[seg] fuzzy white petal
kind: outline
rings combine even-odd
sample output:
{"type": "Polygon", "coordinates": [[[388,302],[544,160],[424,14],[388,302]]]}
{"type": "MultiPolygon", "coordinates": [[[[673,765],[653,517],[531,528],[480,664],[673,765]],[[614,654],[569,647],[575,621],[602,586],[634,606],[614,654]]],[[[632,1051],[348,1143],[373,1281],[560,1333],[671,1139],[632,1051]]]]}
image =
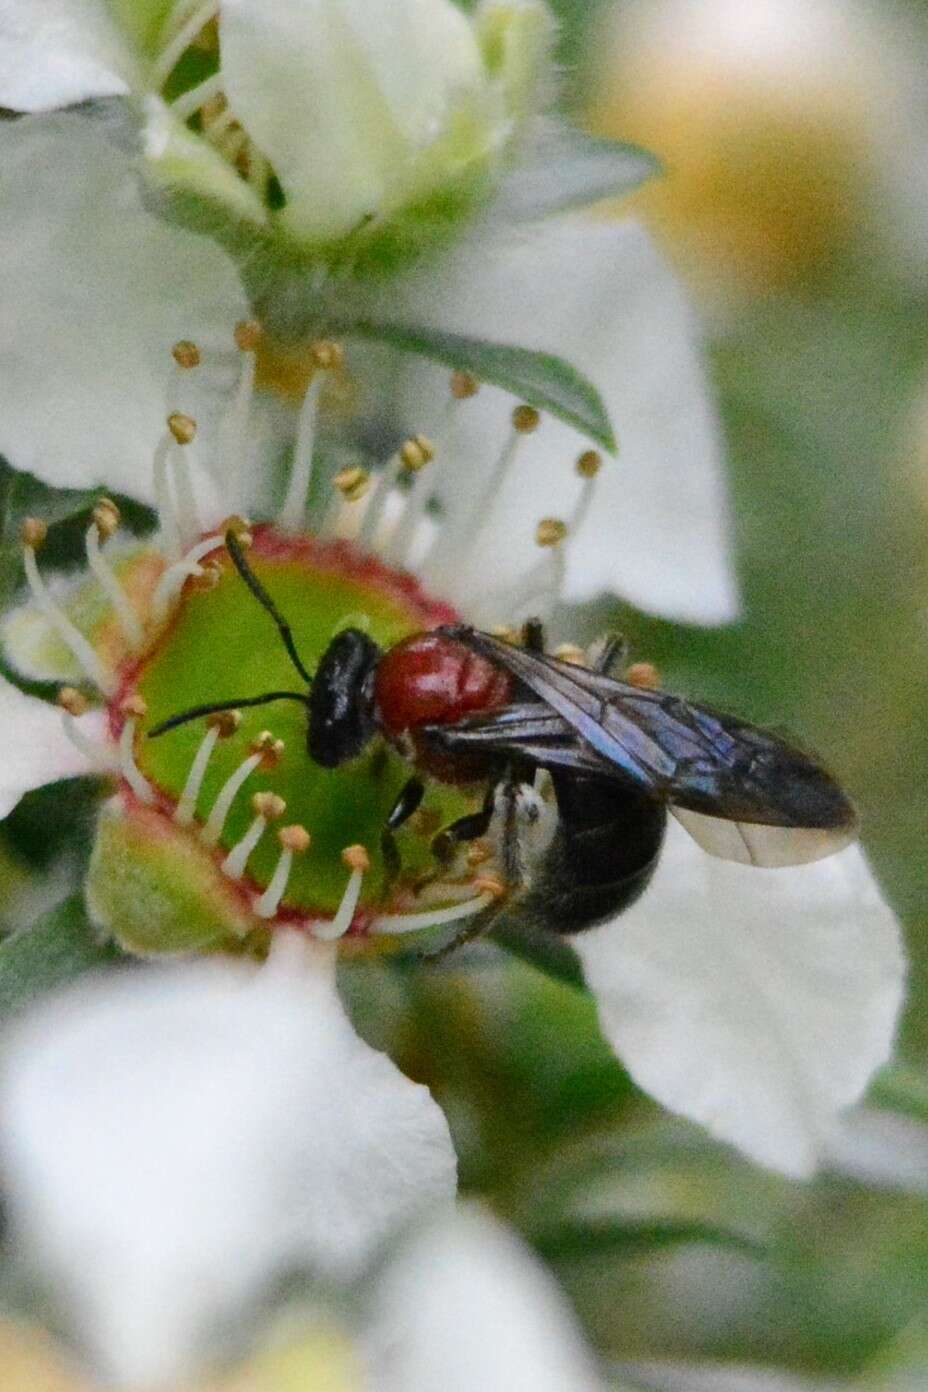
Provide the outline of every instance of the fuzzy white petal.
{"type": "Polygon", "coordinates": [[[44,111],[90,98],[126,94],[133,69],[132,55],[102,0],[0,0],[0,104],[19,111],[44,111]]]}
{"type": "MultiPolygon", "coordinates": [[[[602,394],[619,441],[619,458],[605,464],[594,508],[569,555],[567,596],[583,600],[604,589],[620,593],[644,608],[688,621],[721,622],[737,613],[719,429],[707,389],[695,324],[683,293],[643,229],[633,223],[597,223],[577,216],[553,220],[508,243],[490,236],[442,265],[440,276],[415,275],[381,307],[383,315],[560,355],[587,374],[602,394]]],[[[532,441],[499,507],[507,542],[505,564],[513,573],[531,559],[535,524],[541,517],[567,515],[578,490],[571,463],[588,444],[571,428],[549,419],[532,441]]],[[[486,389],[461,414],[458,481],[461,491],[485,489],[487,480],[470,461],[492,461],[506,435],[511,398],[486,389]]],[[[411,365],[404,405],[413,425],[446,396],[447,373],[411,365]]],[[[488,558],[473,558],[478,574],[488,558]]],[[[497,544],[492,566],[503,559],[497,544]]]]}
{"type": "MultiPolygon", "coordinates": [[[[129,156],[97,122],[76,114],[56,114],[0,123],[0,294],[4,307],[0,338],[0,370],[5,388],[0,418],[0,451],[18,468],[30,470],[48,484],[79,487],[101,483],[150,502],[152,453],[164,427],[172,345],[180,338],[195,338],[207,356],[228,347],[234,323],[246,313],[246,302],[230,260],[209,240],[174,228],[144,211],[129,156]]],[[[204,392],[194,411],[207,435],[218,397],[204,392]]]]}
{"type": "MultiPolygon", "coordinates": [[[[65,736],[61,712],[55,706],[25,694],[0,676],[0,727],[3,731],[4,746],[0,771],[0,818],[7,816],[26,792],[48,783],[89,772],[87,760],[65,736]]],[[[102,733],[102,723],[95,713],[82,718],[80,728],[91,738],[102,733]]]]}
{"type": "Polygon", "coordinates": [[[387,1270],[375,1294],[371,1340],[374,1392],[517,1392],[521,1389],[543,1392],[594,1392],[603,1387],[565,1300],[550,1275],[514,1235],[481,1211],[470,1209],[423,1232],[387,1270]]]}
{"type": "Polygon", "coordinates": [[[889,1057],[902,998],[905,966],[898,925],[880,895],[860,848],[853,846],[825,861],[790,869],[762,870],[723,862],[706,854],[673,822],[654,885],[635,906],[614,922],[575,938],[586,979],[597,1000],[602,1030],[638,1084],[668,1107],[696,1121],[764,1165],[801,1178],[812,1173],[824,1153],[840,1110],[858,1100],[874,1070],[889,1057]]]}
{"type": "Polygon", "coordinates": [[[183,1373],[272,1281],[296,1266],[333,1280],[354,1276],[380,1242],[415,1213],[454,1195],[455,1159],[443,1114],[427,1094],[356,1036],[336,997],[328,962],[318,962],[310,943],[286,940],[263,970],[212,962],[141,971],[80,986],[36,1011],[7,1040],[0,1090],[2,1160],[19,1251],[28,1252],[104,1371],[124,1385],[165,1382],[183,1373]]]}

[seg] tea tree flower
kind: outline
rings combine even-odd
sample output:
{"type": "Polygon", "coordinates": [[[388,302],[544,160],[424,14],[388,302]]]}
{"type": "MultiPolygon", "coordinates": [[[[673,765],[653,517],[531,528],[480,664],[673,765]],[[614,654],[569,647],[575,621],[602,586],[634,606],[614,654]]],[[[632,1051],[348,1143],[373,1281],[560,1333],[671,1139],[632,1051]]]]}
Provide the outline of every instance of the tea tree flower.
{"type": "MultiPolygon", "coordinates": [[[[420,804],[408,803],[409,765],[385,744],[332,771],[306,752],[305,673],[314,673],[334,634],[351,627],[387,648],[404,635],[460,619],[505,630],[555,609],[584,518],[607,523],[595,502],[612,465],[588,448],[561,458],[572,502],[561,515],[545,515],[529,487],[514,492],[533,501],[499,530],[498,497],[511,484],[531,478],[534,453],[550,424],[533,408],[510,401],[478,505],[447,508],[446,491],[466,462],[467,421],[484,393],[477,380],[457,372],[444,382],[443,431],[414,433],[374,470],[351,464],[323,485],[317,431],[321,394],[346,367],[340,344],[318,342],[314,377],[303,403],[290,478],[274,517],[254,524],[222,512],[248,506],[248,429],[259,326],[249,321],[235,331],[242,366],[223,463],[223,511],[197,510],[192,482],[203,441],[192,417],[171,411],[152,457],[161,532],[148,542],[121,543],[113,502],[101,500],[86,531],[90,575],[52,584],[42,559],[43,526],[34,520],[24,528],[24,561],[33,597],[6,619],[6,656],[24,674],[65,683],[62,718],[96,770],[112,773],[111,794],[101,813],[86,895],[93,918],[128,951],[148,955],[230,947],[258,954],[290,927],[353,952],[438,944],[505,905],[510,886],[498,809],[484,838],[450,845],[435,833],[478,811],[484,790],[426,780],[420,804]],[[106,715],[101,738],[93,743],[82,735],[80,686],[96,689],[106,715]],[[279,634],[255,594],[261,590],[275,607],[279,634]],[[536,544],[522,564],[517,528],[536,544]],[[177,715],[201,714],[173,728],[177,715]]],[[[579,936],[576,945],[608,1039],[644,1088],[765,1164],[799,1175],[813,1169],[839,1110],[854,1100],[889,1051],[902,991],[903,965],[897,928],[855,847],[820,865],[768,872],[714,862],[675,828],[652,890],[620,920],[579,936]]],[[[542,785],[526,824],[540,851],[557,818],[555,805],[542,785]]],[[[174,346],[180,384],[205,368],[205,356],[189,341],[174,346]]],[[[36,763],[34,782],[49,778],[49,765],[36,763]]]]}
{"type": "Polygon", "coordinates": [[[411,1220],[454,1198],[455,1161],[444,1118],[428,1094],[355,1036],[338,1003],[325,950],[284,934],[266,966],[205,963],[101,978],[54,999],[23,1019],[5,1040],[0,1075],[0,1112],[3,1118],[2,1185],[11,1207],[14,1252],[48,1290],[68,1327],[102,1373],[123,1383],[147,1385],[176,1377],[225,1344],[236,1321],[249,1322],[276,1282],[299,1270],[321,1283],[347,1283],[362,1274],[381,1246],[411,1220]]]}

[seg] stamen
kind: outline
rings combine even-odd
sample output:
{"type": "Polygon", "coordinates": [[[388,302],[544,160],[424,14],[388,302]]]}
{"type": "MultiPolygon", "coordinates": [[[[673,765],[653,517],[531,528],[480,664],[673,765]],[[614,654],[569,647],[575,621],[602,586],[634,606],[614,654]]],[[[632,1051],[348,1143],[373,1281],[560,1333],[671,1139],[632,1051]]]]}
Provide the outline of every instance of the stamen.
{"type": "Polygon", "coordinates": [[[255,914],[262,919],[271,919],[275,917],[286,889],[290,874],[294,855],[305,853],[312,842],[309,834],[300,824],[282,828],[277,834],[281,845],[281,854],[269,885],[255,906],[255,914]]]}
{"type": "Polygon", "coordinates": [[[219,0],[207,0],[198,6],[152,66],[150,76],[151,85],[156,90],[161,88],[187,49],[210,21],[216,17],[219,11],[219,0]]]}
{"type": "Polygon", "coordinates": [[[198,345],[190,340],[180,340],[172,347],[172,356],[178,368],[182,371],[188,371],[200,365],[201,357],[198,345]]]}
{"type": "Polygon", "coordinates": [[[269,821],[276,820],[283,816],[286,810],[286,804],[283,799],[271,792],[258,792],[252,799],[252,807],[255,814],[254,819],[242,839],[230,852],[222,863],[221,870],[228,878],[235,880],[240,879],[245,870],[248,860],[260,841],[267,827],[269,821]]]}
{"type": "Polygon", "coordinates": [[[228,779],[221,789],[208,819],[201,833],[202,840],[209,846],[215,846],[220,839],[226,820],[236,796],[251,773],[260,766],[270,770],[277,766],[285,747],[283,741],[275,739],[269,731],[263,731],[252,744],[250,754],[228,779]]]}
{"type": "Polygon", "coordinates": [[[181,826],[190,825],[194,818],[197,801],[212,754],[218,739],[231,737],[241,725],[241,715],[238,711],[228,710],[208,718],[208,729],[198,749],[173,816],[175,823],[181,826]]]}
{"type": "Polygon", "coordinates": [[[119,511],[109,499],[103,499],[94,511],[93,520],[85,535],[85,545],[88,563],[112,605],[119,624],[130,647],[134,651],[141,647],[144,640],[143,627],[117,577],[102,553],[101,541],[111,536],[119,526],[119,511]]]}
{"type": "Polygon", "coordinates": [[[238,323],[234,335],[235,342],[242,355],[240,375],[232,404],[223,423],[221,434],[228,463],[227,486],[235,507],[243,507],[246,494],[247,447],[249,438],[249,423],[255,390],[256,352],[264,333],[258,321],[249,320],[238,323]]]}
{"type": "Polygon", "coordinates": [[[168,472],[168,464],[172,457],[175,447],[175,438],[168,429],[156,446],[153,461],[153,488],[162,541],[162,548],[172,561],[177,559],[181,554],[180,523],[169,485],[168,472]]]}
{"type": "Polygon", "coordinates": [[[585,522],[593,501],[596,486],[595,482],[601,470],[603,462],[602,456],[596,450],[587,450],[578,457],[575,468],[578,475],[583,481],[581,492],[568,525],[570,536],[576,536],[585,522]]]}
{"type": "Polygon", "coordinates": [[[578,645],[569,643],[564,643],[555,648],[553,655],[560,660],[579,667],[588,667],[587,655],[584,649],[578,645]]]}
{"type": "Polygon", "coordinates": [[[359,844],[344,849],[341,854],[342,861],[351,873],[337,912],[331,922],[320,922],[313,925],[314,936],[323,941],[334,941],[343,936],[351,926],[361,892],[364,875],[370,870],[370,858],[365,848],[359,844]]]}
{"type": "Polygon", "coordinates": [[[174,411],[168,418],[168,427],[176,443],[176,447],[170,453],[173,469],[174,485],[177,504],[175,513],[182,544],[189,546],[193,539],[202,533],[192,482],[187,447],[193,443],[197,432],[197,423],[191,416],[174,411]]]}
{"type": "Polygon", "coordinates": [[[463,578],[469,566],[476,542],[489,523],[495,504],[501,493],[524,440],[538,428],[541,418],[536,408],[520,404],[512,413],[510,431],[496,462],[488,476],[487,490],[476,499],[460,525],[452,529],[451,534],[438,537],[429,552],[422,567],[422,578],[425,585],[434,584],[453,589],[463,578]]]}
{"type": "Polygon", "coordinates": [[[64,611],[56,604],[39,572],[34,552],[45,540],[47,528],[41,520],[29,518],[24,522],[22,530],[24,568],[31,592],[38,606],[70,651],[89,680],[93,682],[104,695],[111,696],[115,689],[114,679],[104,666],[89,640],[78,630],[64,611]]]}
{"type": "Polygon", "coordinates": [[[358,546],[365,551],[371,550],[382,521],[388,498],[398,480],[403,467],[402,452],[398,450],[389,460],[380,473],[370,501],[366,510],[357,541],[358,546]]]}
{"type": "Polygon", "coordinates": [[[121,774],[140,802],[151,805],[155,800],[154,792],[136,764],[134,750],[137,722],[147,714],[147,705],[139,695],[133,695],[122,703],[121,710],[125,718],[119,742],[119,761],[121,774]]]}
{"type": "Polygon", "coordinates": [[[313,461],[319,402],[327,372],[340,367],[343,362],[343,351],[338,344],[328,341],[321,341],[312,348],[314,373],[306,392],[300,414],[292,468],[287,494],[278,519],[279,528],[287,532],[298,532],[304,528],[312,479],[313,461]]]}
{"type": "Polygon", "coordinates": [[[436,485],[436,473],[447,460],[450,454],[461,403],[476,396],[479,390],[479,382],[470,372],[456,371],[451,375],[449,396],[438,434],[438,444],[432,447],[438,463],[435,469],[418,469],[413,486],[407,497],[405,507],[392,536],[383,551],[384,560],[395,566],[407,565],[410,551],[436,485]]]}
{"type": "Polygon", "coordinates": [[[340,536],[350,534],[352,528],[351,513],[354,505],[366,496],[370,486],[370,476],[366,470],[360,467],[351,467],[343,470],[334,476],[332,481],[335,492],[319,532],[324,536],[340,536]]]}
{"type": "Polygon", "coordinates": [[[501,898],[505,891],[501,883],[495,880],[478,880],[473,883],[480,891],[463,903],[451,906],[445,909],[413,914],[379,915],[373,919],[369,928],[370,934],[385,935],[396,935],[420,931],[464,920],[482,912],[501,898]]]}
{"type": "Polygon", "coordinates": [[[223,73],[218,71],[196,86],[183,93],[171,103],[172,114],[184,122],[195,114],[205,103],[220,94],[223,88],[223,73]]]}
{"type": "Polygon", "coordinates": [[[224,546],[224,534],[207,537],[195,545],[178,561],[166,569],[160,578],[154,592],[152,603],[153,617],[157,623],[163,622],[176,602],[185,583],[188,578],[205,576],[207,568],[200,565],[200,561],[210,552],[224,546]]]}
{"type": "Polygon", "coordinates": [[[568,534],[568,527],[564,521],[554,518],[546,518],[539,523],[536,530],[536,544],[542,548],[554,548],[559,546],[566,538],[568,534]]]}
{"type": "Polygon", "coordinates": [[[72,687],[64,686],[58,693],[57,702],[62,711],[62,719],[65,735],[78,751],[87,759],[93,770],[101,772],[113,772],[120,766],[111,748],[102,742],[90,738],[79,728],[77,721],[88,712],[89,706],[87,701],[79,691],[72,687]]]}

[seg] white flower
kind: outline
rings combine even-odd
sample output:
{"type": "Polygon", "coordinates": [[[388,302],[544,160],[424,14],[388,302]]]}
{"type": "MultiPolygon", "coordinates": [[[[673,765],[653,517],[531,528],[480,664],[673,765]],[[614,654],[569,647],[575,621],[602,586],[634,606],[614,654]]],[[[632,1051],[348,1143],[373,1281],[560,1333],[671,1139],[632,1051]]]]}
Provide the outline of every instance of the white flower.
{"type": "Polygon", "coordinates": [[[50,1000],[13,1026],[5,1042],[0,1080],[0,1160],[17,1253],[50,1288],[73,1336],[83,1342],[102,1371],[122,1384],[149,1384],[177,1377],[222,1343],[284,1276],[300,1270],[323,1282],[351,1280],[364,1270],[381,1245],[412,1218],[453,1198],[456,1164],[444,1119],[425,1089],[412,1083],[355,1035],[336,998],[329,963],[313,945],[285,935],[264,968],[208,962],[172,970],[152,968],[88,983],[50,1000]]]}
{"type": "Polygon", "coordinates": [[[172,5],[143,3],[132,10],[105,0],[5,0],[0,9],[0,98],[17,110],[44,111],[82,98],[128,96],[143,121],[143,172],[153,184],[191,196],[259,236],[274,236],[292,249],[337,255],[346,239],[366,250],[382,236],[426,243],[484,201],[518,136],[543,97],[554,22],[542,0],[490,0],[469,18],[450,0],[236,0],[180,0],[172,5]]]}
{"type": "MultiPolygon", "coordinates": [[[[126,157],[99,125],[74,114],[26,118],[0,126],[2,196],[0,200],[0,287],[6,307],[0,341],[4,386],[0,449],[13,464],[57,485],[103,485],[151,501],[150,455],[166,412],[166,349],[179,338],[196,337],[206,364],[225,366],[225,387],[235,368],[219,351],[247,307],[231,261],[211,242],[170,227],[145,213],[126,157]]],[[[604,477],[600,504],[587,517],[566,577],[566,598],[584,598],[600,589],[617,590],[647,609],[713,623],[733,617],[736,604],[718,429],[699,362],[697,334],[683,296],[643,233],[631,224],[602,225],[562,216],[535,225],[518,244],[483,233],[470,251],[462,250],[398,285],[391,315],[543,348],[576,358],[601,391],[620,441],[620,460],[604,477]]],[[[574,489],[569,463],[584,443],[573,429],[550,420],[533,444],[532,505],[527,517],[525,484],[505,494],[506,517],[498,523],[515,573],[531,544],[534,517],[562,514],[574,489]]],[[[469,406],[459,463],[445,477],[443,504],[453,514],[490,487],[505,423],[502,395],[488,390],[469,406]]],[[[411,367],[400,401],[407,430],[427,429],[445,397],[430,369],[411,367]]],[[[205,436],[215,415],[215,394],[200,389],[192,407],[205,436]]]]}
{"type": "MultiPolygon", "coordinates": [[[[87,760],[65,733],[59,712],[46,702],[26,695],[0,676],[0,727],[4,732],[3,756],[0,771],[0,818],[7,817],[26,792],[45,784],[87,773],[87,760]]],[[[98,712],[89,712],[80,723],[88,738],[99,738],[102,731],[102,720],[98,712]]]]}
{"type": "MultiPolygon", "coordinates": [[[[762,1163],[795,1175],[808,1175],[826,1150],[837,1115],[861,1095],[871,1074],[889,1056],[905,972],[897,927],[856,847],[817,864],[771,869],[725,863],[708,854],[673,821],[653,886],[618,920],[572,938],[599,1006],[603,1032],[641,1087],[762,1163]]],[[[222,557],[222,534],[179,541],[191,521],[162,497],[163,535],[135,563],[148,580],[148,596],[136,594],[140,638],[127,633],[118,647],[108,626],[108,647],[83,651],[80,638],[99,627],[99,611],[81,591],[59,593],[59,623],[71,622],[69,650],[32,605],[9,617],[5,634],[10,658],[33,676],[75,682],[83,672],[101,685],[111,715],[106,744],[88,752],[118,777],[115,797],[101,816],[88,897],[96,921],[132,951],[187,951],[276,922],[278,912],[301,914],[305,931],[322,936],[395,936],[464,923],[492,904],[494,872],[506,888],[506,861],[492,843],[476,871],[460,864],[447,884],[429,881],[426,898],[402,883],[383,900],[367,857],[349,856],[333,877],[343,898],[321,908],[305,878],[289,900],[290,849],[265,863],[265,879],[246,874],[249,858],[269,829],[261,804],[217,845],[257,754],[236,732],[219,748],[216,731],[196,732],[165,783],[149,766],[150,748],[132,725],[146,711],[124,705],[151,648],[164,661],[163,626],[175,609],[199,617],[210,654],[189,704],[215,698],[216,655],[230,671],[251,664],[256,696],[267,689],[269,653],[254,670],[254,653],[268,631],[267,616],[252,604],[235,633],[210,634],[208,593],[183,588],[208,557],[222,557]],[[170,888],[183,884],[188,911],[175,929],[170,888]],[[227,760],[208,786],[203,782],[211,759],[227,760]],[[191,939],[193,898],[204,906],[191,939]],[[149,934],[154,899],[159,905],[158,934],[149,934]],[[140,847],[149,868],[139,880],[140,847]]],[[[350,477],[336,507],[324,501],[307,524],[306,497],[312,465],[314,409],[325,373],[321,372],[303,409],[294,467],[276,525],[254,529],[253,565],[300,554],[304,526],[323,542],[351,535],[388,586],[398,570],[421,581],[420,595],[451,604],[464,618],[480,624],[512,622],[552,607],[564,578],[563,548],[542,548],[516,585],[507,579],[511,538],[495,541],[491,499],[433,522],[426,504],[467,456],[453,422],[430,463],[420,446],[413,486],[401,489],[402,455],[393,456],[360,503],[350,477]]],[[[351,829],[335,783],[305,755],[284,791],[289,816],[313,835],[331,819],[347,840],[376,845],[376,836],[351,829]]],[[[547,428],[529,412],[515,431],[501,418],[494,453],[503,445],[514,477],[528,463],[534,440],[547,428]]],[[[587,508],[606,469],[572,479],[578,509],[587,508]]],[[[47,757],[19,773],[19,788],[57,776],[47,757]]],[[[481,399],[464,397],[450,401],[460,426],[481,399]]],[[[302,749],[306,722],[300,711],[287,731],[294,748],[302,749]]],[[[716,827],[715,855],[743,855],[743,845],[719,845],[716,827]]],[[[226,487],[235,487],[234,455],[226,454],[226,487]]],[[[706,843],[706,825],[683,813],[694,833],[706,843]]],[[[538,825],[542,832],[557,820],[550,802],[538,825]]],[[[815,855],[839,842],[814,840],[815,855]]],[[[284,654],[280,680],[293,677],[284,654]]],[[[158,719],[178,714],[170,700],[158,719]]],[[[71,734],[77,716],[65,703],[71,734]]],[[[268,772],[266,791],[281,792],[268,772]]],[[[242,352],[246,385],[251,355],[242,352]]],[[[313,608],[310,579],[304,608],[313,608]]],[[[15,712],[7,734],[17,739],[15,712]]]]}

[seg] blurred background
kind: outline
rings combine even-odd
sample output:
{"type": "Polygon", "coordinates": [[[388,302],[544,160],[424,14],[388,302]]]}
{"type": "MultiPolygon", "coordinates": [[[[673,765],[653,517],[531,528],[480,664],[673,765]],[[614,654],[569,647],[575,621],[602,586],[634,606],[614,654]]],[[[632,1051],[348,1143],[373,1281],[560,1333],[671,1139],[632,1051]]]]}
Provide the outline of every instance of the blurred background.
{"type": "MultiPolygon", "coordinates": [[[[826,756],[862,808],[866,844],[884,888],[906,925],[912,968],[898,1063],[877,1079],[856,1145],[813,1185],[796,1185],[761,1172],[665,1116],[639,1094],[599,1038],[591,1003],[577,990],[503,957],[423,972],[354,965],[344,975],[359,1029],[433,1089],[453,1123],[465,1185],[516,1224],[555,1269],[592,1338],[615,1370],[651,1388],[886,1389],[928,1385],[928,519],[928,3],[871,0],[560,0],[565,103],[589,129],[651,148],[664,162],[666,176],[633,199],[699,302],[728,445],[744,619],[727,630],[694,630],[614,608],[578,618],[589,635],[607,625],[629,633],[637,657],[658,663],[668,686],[794,731],[826,756]],[[770,1381],[740,1381],[746,1369],[764,1369],[770,1381]]],[[[56,790],[30,796],[6,825],[0,849],[7,926],[17,925],[60,895],[60,849],[90,810],[90,789],[63,815],[56,790]]]]}

